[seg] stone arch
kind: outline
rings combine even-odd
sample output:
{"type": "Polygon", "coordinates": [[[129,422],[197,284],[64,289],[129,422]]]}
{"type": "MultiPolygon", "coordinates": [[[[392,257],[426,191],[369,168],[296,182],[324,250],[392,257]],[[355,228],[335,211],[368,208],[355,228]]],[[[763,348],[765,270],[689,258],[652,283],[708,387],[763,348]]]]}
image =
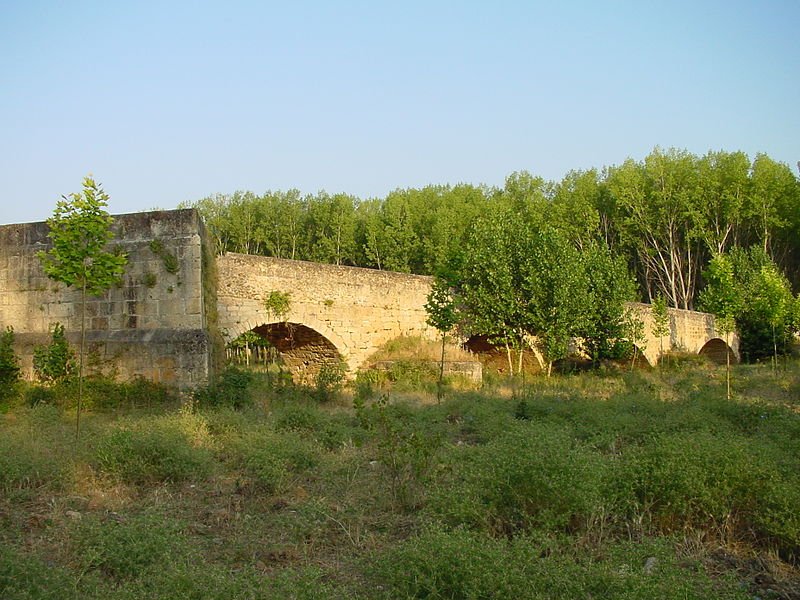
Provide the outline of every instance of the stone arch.
{"type": "MultiPolygon", "coordinates": [[[[493,368],[500,372],[505,372],[508,368],[508,362],[506,350],[504,347],[496,345],[489,341],[488,336],[484,334],[477,334],[471,336],[462,343],[463,348],[479,356],[486,367],[493,368]]],[[[544,361],[542,355],[530,340],[525,351],[524,362],[525,360],[526,370],[532,366],[536,372],[543,369],[544,361]]],[[[515,371],[516,369],[516,358],[515,360],[515,371]]]]}
{"type": "Polygon", "coordinates": [[[720,364],[726,364],[726,354],[729,355],[732,363],[738,362],[738,359],[733,349],[721,338],[716,337],[710,339],[702,346],[698,352],[699,355],[708,357],[713,362],[720,364]]]}
{"type": "Polygon", "coordinates": [[[272,322],[257,325],[241,332],[251,331],[264,338],[277,350],[283,363],[287,367],[295,381],[299,383],[313,383],[322,365],[333,363],[342,364],[345,360],[339,348],[325,335],[313,328],[303,323],[288,322],[272,322]]]}

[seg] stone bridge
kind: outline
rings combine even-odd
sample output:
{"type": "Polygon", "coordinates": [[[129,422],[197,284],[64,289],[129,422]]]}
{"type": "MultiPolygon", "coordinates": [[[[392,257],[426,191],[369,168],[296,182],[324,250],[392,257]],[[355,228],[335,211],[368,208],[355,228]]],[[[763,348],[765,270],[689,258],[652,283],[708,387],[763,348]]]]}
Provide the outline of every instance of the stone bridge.
{"type": "MultiPolygon", "coordinates": [[[[343,359],[351,372],[356,372],[381,345],[401,335],[419,335],[433,339],[438,338],[438,332],[427,326],[424,306],[432,281],[430,277],[257,256],[229,253],[217,258],[218,279],[217,298],[220,328],[227,339],[233,339],[247,331],[253,331],[267,338],[280,351],[295,373],[314,368],[321,362],[339,357],[343,359]],[[266,310],[265,301],[269,294],[276,291],[290,296],[290,312],[278,320],[266,310]]],[[[641,345],[642,354],[651,366],[657,363],[662,344],[665,352],[672,350],[708,355],[715,360],[724,362],[727,343],[715,330],[713,315],[692,311],[669,309],[670,333],[662,339],[653,334],[654,324],[650,305],[630,302],[629,307],[644,324],[645,341],[641,345]]],[[[732,334],[731,343],[734,360],[738,359],[738,339],[732,334]]]]}
{"type": "Polygon", "coordinates": [[[217,289],[218,323],[225,340],[231,340],[248,331],[253,331],[267,338],[281,353],[291,370],[302,379],[302,374],[308,370],[313,373],[321,362],[341,358],[352,374],[383,344],[402,335],[414,335],[434,338],[439,334],[427,326],[424,306],[432,278],[392,272],[230,253],[217,258],[218,283],[217,289]],[[267,310],[265,301],[271,292],[281,292],[289,297],[289,313],[278,318],[267,310]]]}
{"type": "MultiPolygon", "coordinates": [[[[123,378],[137,376],[180,385],[195,385],[207,381],[223,362],[225,343],[250,330],[268,339],[281,353],[296,377],[312,376],[325,360],[343,360],[352,375],[380,346],[402,334],[436,338],[438,333],[426,325],[425,303],[432,279],[428,277],[365,269],[228,253],[215,259],[201,219],[193,209],[120,215],[115,218],[115,242],[130,258],[124,280],[101,296],[90,299],[86,307],[91,369],[123,378]],[[269,312],[264,302],[273,291],[289,296],[289,312],[279,317],[269,312]]],[[[0,328],[13,327],[24,376],[31,378],[33,347],[48,342],[51,326],[61,322],[72,344],[77,343],[80,326],[80,294],[46,278],[35,252],[49,248],[46,223],[0,226],[0,328]]],[[[670,309],[670,334],[661,340],[652,335],[652,316],[649,305],[636,304],[632,306],[644,323],[647,340],[642,352],[651,365],[657,361],[662,340],[664,348],[706,354],[723,362],[729,345],[715,330],[713,315],[670,309]]],[[[733,335],[731,345],[734,356],[738,356],[738,341],[733,335]]]]}

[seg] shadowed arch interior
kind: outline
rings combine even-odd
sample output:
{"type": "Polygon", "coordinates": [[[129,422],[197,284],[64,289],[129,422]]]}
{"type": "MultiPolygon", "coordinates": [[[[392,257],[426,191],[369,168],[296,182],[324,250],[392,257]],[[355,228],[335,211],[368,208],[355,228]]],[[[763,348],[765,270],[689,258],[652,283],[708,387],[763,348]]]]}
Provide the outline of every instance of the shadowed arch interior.
{"type": "Polygon", "coordinates": [[[712,361],[718,364],[726,364],[726,353],[730,355],[730,360],[732,364],[738,362],[736,355],[727,344],[725,341],[719,338],[713,338],[704,344],[698,353],[699,355],[708,357],[712,361]]]}
{"type": "MultiPolygon", "coordinates": [[[[508,370],[508,358],[506,348],[492,343],[485,334],[477,334],[472,336],[462,344],[462,348],[476,355],[484,366],[484,368],[494,370],[500,373],[506,373],[508,370]]],[[[541,364],[539,359],[531,348],[527,348],[524,353],[523,360],[523,365],[526,372],[537,372],[541,371],[541,364]]],[[[515,372],[518,367],[518,354],[514,350],[512,358],[514,365],[515,372]]]]}
{"type": "Polygon", "coordinates": [[[312,383],[323,364],[338,363],[342,360],[341,355],[333,343],[324,336],[315,330],[302,324],[281,322],[256,326],[252,331],[267,340],[279,353],[284,363],[290,371],[294,380],[301,383],[312,383]]]}

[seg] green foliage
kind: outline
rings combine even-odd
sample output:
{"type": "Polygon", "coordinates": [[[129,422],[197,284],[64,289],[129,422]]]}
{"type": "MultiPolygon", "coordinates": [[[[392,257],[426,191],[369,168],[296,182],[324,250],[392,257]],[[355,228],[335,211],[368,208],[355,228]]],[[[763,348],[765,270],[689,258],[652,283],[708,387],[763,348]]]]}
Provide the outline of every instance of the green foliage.
{"type": "Polygon", "coordinates": [[[76,553],[80,558],[84,572],[96,571],[113,580],[118,581],[130,580],[156,573],[163,568],[165,562],[178,562],[180,558],[188,555],[188,549],[181,533],[180,524],[168,518],[155,514],[133,515],[120,520],[93,518],[83,519],[75,525],[71,538],[76,553]]]}
{"type": "Polygon", "coordinates": [[[65,569],[54,566],[50,559],[44,559],[17,549],[8,544],[0,544],[0,596],[6,600],[57,600],[80,600],[82,596],[75,587],[75,583],[70,573],[65,569]]]}
{"type": "Polygon", "coordinates": [[[319,402],[328,402],[332,401],[336,398],[342,387],[344,381],[346,370],[345,365],[340,361],[333,361],[329,360],[321,364],[315,378],[314,386],[311,392],[312,398],[319,402]]]}
{"type": "Polygon", "coordinates": [[[62,489],[69,479],[69,463],[59,455],[59,447],[49,447],[33,435],[31,431],[17,430],[10,432],[4,432],[0,437],[0,496],[4,495],[9,496],[21,493],[49,491],[54,492],[62,489]]]}
{"type": "Polygon", "coordinates": [[[712,579],[695,565],[680,561],[668,543],[646,539],[636,543],[621,543],[610,545],[600,554],[583,560],[555,541],[522,536],[511,540],[498,539],[461,529],[449,530],[430,528],[380,556],[373,567],[374,578],[389,585],[386,598],[453,599],[503,598],[536,599],[581,598],[647,600],[653,598],[676,599],[712,597],[744,600],[749,597],[734,581],[712,579]]]}
{"type": "Polygon", "coordinates": [[[733,264],[726,255],[717,255],[712,259],[704,273],[704,278],[707,282],[706,286],[700,295],[700,302],[703,309],[714,314],[716,318],[716,329],[724,334],[731,333],[735,327],[735,318],[740,309],[742,298],[736,285],[733,264]]]}
{"type": "MultiPolygon", "coordinates": [[[[171,274],[177,274],[180,270],[180,264],[175,254],[168,251],[161,240],[157,239],[152,239],[149,245],[152,252],[161,259],[166,271],[171,274]]],[[[152,285],[147,286],[152,288],[152,285]]]]}
{"type": "Polygon", "coordinates": [[[741,338],[740,351],[745,358],[753,361],[789,352],[793,334],[796,329],[794,322],[795,302],[789,282],[762,248],[754,247],[748,250],[734,249],[729,255],[721,255],[713,259],[704,273],[707,284],[700,294],[701,307],[715,314],[724,309],[729,320],[722,323],[722,332],[733,330],[733,325],[739,330],[741,338]],[[726,324],[731,325],[728,330],[726,324]]]}
{"type": "Polygon", "coordinates": [[[5,331],[0,332],[0,389],[4,389],[13,385],[19,378],[19,361],[14,351],[14,332],[13,327],[7,326],[5,331]]]}
{"type": "Polygon", "coordinates": [[[154,288],[157,283],[157,276],[153,273],[148,271],[143,278],[143,282],[146,287],[150,288],[154,288]]]}
{"type": "Polygon", "coordinates": [[[601,488],[604,466],[601,457],[581,443],[574,440],[569,430],[562,427],[517,421],[509,426],[506,433],[500,435],[482,447],[460,449],[452,455],[452,474],[430,502],[433,512],[449,524],[470,526],[493,534],[511,535],[518,532],[542,529],[553,531],[586,530],[594,518],[602,512],[601,488]]]}
{"type": "Polygon", "coordinates": [[[426,431],[413,421],[413,417],[401,407],[389,404],[387,395],[368,405],[356,403],[356,415],[363,427],[372,433],[375,438],[377,457],[383,468],[383,472],[390,484],[391,499],[395,508],[412,509],[417,505],[423,482],[430,469],[433,456],[440,443],[439,437],[430,431],[426,431]]]}
{"type": "Polygon", "coordinates": [[[445,280],[437,278],[434,281],[426,301],[425,308],[427,315],[426,322],[443,334],[449,332],[455,325],[457,321],[457,317],[456,310],[450,287],[445,280]]]}
{"type": "Polygon", "coordinates": [[[123,422],[101,438],[96,446],[93,461],[100,470],[127,483],[142,485],[168,481],[175,482],[202,479],[210,473],[213,465],[211,453],[207,446],[207,431],[203,420],[197,415],[185,412],[177,415],[169,415],[148,421],[137,421],[123,422]]]}
{"type": "Polygon", "coordinates": [[[787,479],[768,448],[755,449],[750,441],[741,435],[698,431],[671,433],[655,437],[640,447],[625,453],[616,473],[615,483],[623,506],[632,521],[643,514],[658,532],[683,531],[689,529],[718,531],[735,539],[745,539],[755,527],[766,540],[773,540],[782,548],[795,553],[800,549],[800,520],[789,506],[800,498],[798,493],[788,491],[796,487],[787,479]]]}
{"type": "Polygon", "coordinates": [[[653,299],[652,306],[652,316],[653,318],[652,335],[659,338],[659,361],[663,357],[664,351],[663,337],[670,335],[671,330],[670,325],[670,316],[667,307],[666,301],[663,295],[659,294],[653,299]]]}
{"type": "Polygon", "coordinates": [[[73,193],[58,202],[53,215],[47,222],[50,230],[48,236],[53,244],[51,249],[38,254],[45,272],[51,278],[77,289],[85,289],[90,296],[102,293],[119,280],[123,273],[127,260],[125,256],[105,249],[114,235],[110,228],[114,219],[104,210],[108,202],[108,196],[91,177],[84,177],[82,193],[73,193]]]}
{"type": "Polygon", "coordinates": [[[215,380],[207,386],[199,388],[194,391],[194,397],[200,407],[217,407],[224,406],[239,409],[249,406],[252,402],[250,387],[254,380],[254,375],[250,371],[232,366],[228,366],[219,374],[215,380]]]}
{"type": "Polygon", "coordinates": [[[63,325],[57,323],[52,327],[50,344],[46,346],[39,345],[34,348],[33,363],[34,372],[40,381],[51,384],[66,381],[76,374],[75,356],[66,338],[63,325]]]}
{"type": "Polygon", "coordinates": [[[264,306],[268,316],[281,321],[285,320],[291,309],[291,293],[274,290],[269,292],[264,301],[264,306]]]}
{"type": "Polygon", "coordinates": [[[605,244],[591,243],[584,248],[581,257],[589,288],[589,296],[584,311],[586,315],[584,325],[579,333],[586,352],[596,363],[604,359],[617,359],[626,356],[631,342],[641,346],[642,336],[631,313],[625,311],[625,303],[634,300],[636,296],[636,287],[625,263],[621,256],[614,256],[605,244]]]}
{"type": "Polygon", "coordinates": [[[257,492],[278,493],[284,491],[295,476],[318,465],[321,451],[320,447],[300,431],[286,430],[277,432],[262,428],[248,431],[228,441],[225,445],[226,460],[244,473],[243,487],[251,484],[257,492]]]}

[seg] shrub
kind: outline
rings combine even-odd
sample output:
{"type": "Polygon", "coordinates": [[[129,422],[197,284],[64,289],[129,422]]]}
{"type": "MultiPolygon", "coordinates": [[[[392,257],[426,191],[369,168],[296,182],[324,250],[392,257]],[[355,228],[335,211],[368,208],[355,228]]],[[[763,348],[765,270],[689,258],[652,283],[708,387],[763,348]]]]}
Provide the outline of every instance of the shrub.
{"type": "Polygon", "coordinates": [[[24,396],[25,398],[25,403],[30,407],[35,407],[41,405],[56,405],[59,400],[59,395],[56,389],[48,387],[42,387],[37,384],[26,389],[24,396]]]}
{"type": "Polygon", "coordinates": [[[680,531],[689,528],[717,532],[723,536],[744,539],[755,533],[759,535],[761,543],[776,543],[786,552],[796,554],[800,546],[800,521],[797,517],[800,495],[797,491],[797,478],[787,478],[768,450],[739,435],[698,431],[669,433],[658,436],[640,448],[632,449],[623,456],[613,481],[622,512],[630,519],[642,520],[660,532],[680,531]]]}
{"type": "Polygon", "coordinates": [[[422,484],[430,469],[433,455],[441,443],[436,431],[424,430],[414,419],[414,415],[403,406],[389,404],[387,395],[368,406],[361,403],[356,404],[357,416],[362,426],[373,434],[377,448],[377,457],[383,468],[383,472],[389,481],[392,501],[395,506],[407,509],[415,507],[417,499],[422,489],[422,484]]]}
{"type": "Polygon", "coordinates": [[[51,334],[51,343],[46,346],[39,345],[34,348],[33,363],[34,372],[39,380],[49,383],[55,383],[69,379],[76,374],[75,356],[66,339],[63,325],[56,323],[53,327],[51,334]]]}
{"type": "Polygon", "coordinates": [[[19,361],[14,351],[14,329],[9,325],[4,332],[0,332],[0,390],[6,389],[14,384],[19,378],[19,361]]]}
{"type": "Polygon", "coordinates": [[[100,440],[95,451],[94,461],[99,469],[128,483],[141,484],[165,481],[180,481],[205,477],[210,473],[212,466],[212,456],[208,448],[204,446],[204,437],[208,435],[203,422],[198,416],[186,413],[142,421],[135,421],[120,425],[100,440]]]}
{"type": "Polygon", "coordinates": [[[315,379],[315,385],[311,393],[312,397],[319,402],[328,402],[334,400],[341,389],[345,374],[345,367],[341,362],[335,361],[327,361],[321,365],[315,379]]]}
{"type": "Polygon", "coordinates": [[[270,493],[282,492],[287,487],[293,476],[316,466],[320,459],[320,449],[314,442],[301,433],[294,431],[274,432],[263,427],[229,439],[225,446],[229,460],[235,467],[241,469],[257,489],[270,493]]]}
{"type": "Polygon", "coordinates": [[[538,528],[555,531],[584,529],[602,509],[601,487],[604,463],[600,455],[573,439],[569,431],[562,427],[526,422],[510,424],[507,432],[482,447],[453,449],[451,457],[451,472],[431,500],[432,512],[449,523],[466,525],[494,533],[509,535],[538,528]]]}
{"type": "Polygon", "coordinates": [[[320,425],[322,421],[322,415],[318,407],[307,404],[293,403],[286,405],[275,412],[275,427],[280,430],[302,430],[312,432],[316,430],[320,425]]]}
{"type": "Polygon", "coordinates": [[[122,520],[102,519],[90,516],[83,519],[75,525],[71,534],[71,538],[75,553],[79,558],[85,571],[95,570],[116,581],[133,579],[163,568],[188,554],[186,542],[183,537],[178,523],[155,514],[142,514],[122,518],[122,520]]]}
{"type": "Polygon", "coordinates": [[[198,388],[195,392],[194,396],[199,405],[213,407],[226,406],[239,409],[249,406],[252,402],[252,397],[249,388],[253,381],[254,377],[252,373],[246,370],[235,367],[227,367],[218,377],[216,381],[204,388],[198,388]]]}
{"type": "Polygon", "coordinates": [[[529,599],[564,599],[585,598],[623,600],[706,598],[726,598],[743,600],[749,597],[736,581],[728,579],[713,580],[696,565],[681,566],[668,542],[645,539],[637,543],[607,544],[598,556],[592,556],[592,550],[581,548],[582,557],[573,556],[570,544],[524,536],[510,540],[493,538],[481,533],[457,529],[449,531],[433,527],[389,550],[374,562],[371,573],[375,580],[388,587],[385,597],[392,598],[447,599],[510,598],[529,599]]]}

